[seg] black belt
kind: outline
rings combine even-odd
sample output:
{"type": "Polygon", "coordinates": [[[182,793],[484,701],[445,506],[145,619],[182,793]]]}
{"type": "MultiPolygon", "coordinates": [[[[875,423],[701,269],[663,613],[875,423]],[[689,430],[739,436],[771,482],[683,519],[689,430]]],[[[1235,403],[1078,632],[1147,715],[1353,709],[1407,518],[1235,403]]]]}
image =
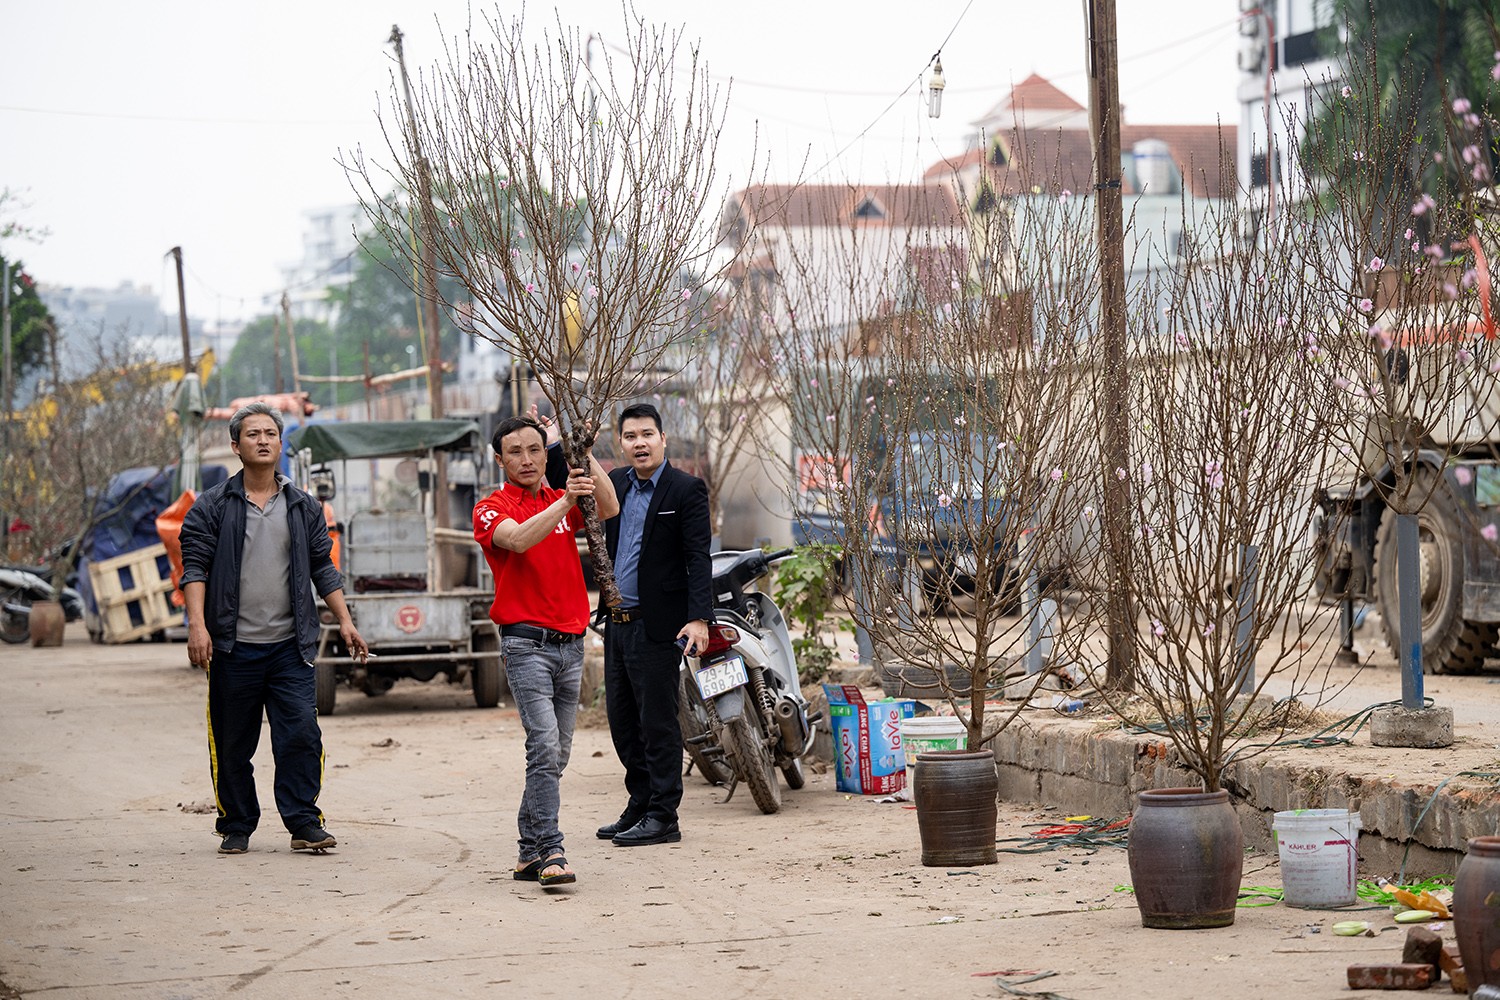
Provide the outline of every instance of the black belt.
{"type": "Polygon", "coordinates": [[[615,607],[608,610],[609,622],[622,624],[637,620],[643,616],[642,610],[638,607],[623,608],[615,607]]]}
{"type": "Polygon", "coordinates": [[[582,639],[582,634],[574,634],[526,624],[501,625],[502,636],[523,638],[552,644],[563,645],[582,639]]]}

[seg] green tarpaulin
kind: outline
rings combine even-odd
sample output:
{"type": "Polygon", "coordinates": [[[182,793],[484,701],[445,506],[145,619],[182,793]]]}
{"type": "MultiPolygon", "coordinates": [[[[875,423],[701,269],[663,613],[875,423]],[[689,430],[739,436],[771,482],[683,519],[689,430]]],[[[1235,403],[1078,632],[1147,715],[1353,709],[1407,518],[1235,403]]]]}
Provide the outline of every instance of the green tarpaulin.
{"type": "Polygon", "coordinates": [[[433,449],[455,450],[469,446],[471,437],[477,446],[479,429],[475,422],[467,420],[428,420],[424,421],[383,421],[311,424],[298,429],[288,437],[294,453],[306,449],[311,452],[311,461],[316,464],[337,460],[424,454],[433,449]]]}

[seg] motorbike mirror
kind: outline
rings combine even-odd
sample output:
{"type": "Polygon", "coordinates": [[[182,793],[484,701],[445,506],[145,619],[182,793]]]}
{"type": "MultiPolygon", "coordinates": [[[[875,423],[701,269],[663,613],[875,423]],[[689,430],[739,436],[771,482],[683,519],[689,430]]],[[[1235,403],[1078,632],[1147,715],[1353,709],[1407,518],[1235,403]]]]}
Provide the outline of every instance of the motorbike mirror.
{"type": "Polygon", "coordinates": [[[328,502],[336,497],[336,481],[332,469],[321,468],[313,471],[310,475],[311,492],[319,502],[328,502]]]}

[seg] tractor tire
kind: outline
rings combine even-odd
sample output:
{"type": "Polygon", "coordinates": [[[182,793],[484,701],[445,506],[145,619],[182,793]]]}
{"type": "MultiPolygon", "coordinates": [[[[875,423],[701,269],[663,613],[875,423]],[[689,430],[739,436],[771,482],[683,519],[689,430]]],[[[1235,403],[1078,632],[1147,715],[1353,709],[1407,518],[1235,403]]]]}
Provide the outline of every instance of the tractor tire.
{"type": "MultiPolygon", "coordinates": [[[[1424,672],[1435,674],[1474,674],[1481,670],[1486,655],[1492,651],[1500,631],[1495,623],[1469,622],[1462,617],[1464,569],[1462,518],[1454,498],[1442,481],[1433,487],[1437,472],[1423,471],[1414,489],[1420,495],[1432,488],[1431,498],[1417,514],[1420,551],[1421,646],[1424,672]]],[[[1397,548],[1397,512],[1387,507],[1382,513],[1377,532],[1374,563],[1374,589],[1387,641],[1399,653],[1401,643],[1399,615],[1397,548]]]]}
{"type": "MultiPolygon", "coordinates": [[[[492,708],[498,705],[505,690],[503,666],[499,658],[487,658],[471,660],[471,683],[476,706],[482,708],[492,708]]],[[[476,652],[495,652],[500,648],[498,635],[491,629],[476,629],[471,636],[471,649],[476,652]]]]}
{"type": "Polygon", "coordinates": [[[337,668],[331,664],[315,664],[315,704],[316,712],[319,717],[333,716],[336,706],[336,690],[338,685],[337,668]]]}

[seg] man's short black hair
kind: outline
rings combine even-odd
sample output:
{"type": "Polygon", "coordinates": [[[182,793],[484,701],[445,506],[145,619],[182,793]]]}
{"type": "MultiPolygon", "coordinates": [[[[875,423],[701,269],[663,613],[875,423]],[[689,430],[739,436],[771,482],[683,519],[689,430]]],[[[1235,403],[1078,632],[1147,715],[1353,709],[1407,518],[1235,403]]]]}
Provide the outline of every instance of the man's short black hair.
{"type": "Polygon", "coordinates": [[[617,433],[622,433],[624,423],[627,419],[636,418],[650,418],[654,423],[658,432],[663,432],[661,417],[655,406],[649,403],[642,402],[629,405],[621,411],[617,424],[617,433]]]}
{"type": "Polygon", "coordinates": [[[501,454],[503,438],[519,430],[526,428],[534,429],[539,434],[544,445],[546,444],[546,431],[539,422],[529,417],[523,416],[515,416],[503,420],[496,428],[492,436],[491,444],[494,451],[497,455],[501,454]]]}

